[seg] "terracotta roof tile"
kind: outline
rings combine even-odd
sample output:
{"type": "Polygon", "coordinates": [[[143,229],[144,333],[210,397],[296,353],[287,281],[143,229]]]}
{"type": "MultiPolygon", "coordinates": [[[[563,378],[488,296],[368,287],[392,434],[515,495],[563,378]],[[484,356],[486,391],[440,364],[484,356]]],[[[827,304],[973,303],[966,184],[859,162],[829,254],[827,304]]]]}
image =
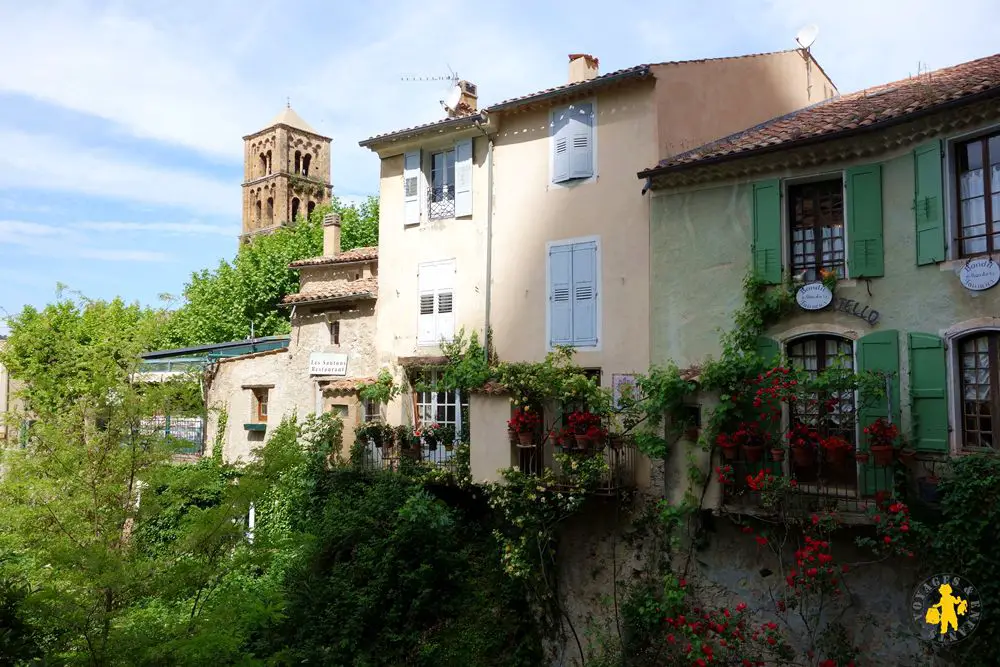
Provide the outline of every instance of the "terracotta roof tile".
{"type": "Polygon", "coordinates": [[[656,166],[639,173],[640,178],[653,176],[662,171],[682,169],[704,163],[734,159],[759,152],[842,136],[864,129],[875,129],[906,121],[914,114],[933,111],[946,104],[979,95],[1000,93],[1000,54],[998,54],[828,100],[765,122],[737,133],[663,160],[656,166]]]}
{"type": "Polygon", "coordinates": [[[357,391],[358,384],[371,384],[375,382],[374,378],[367,377],[363,378],[320,378],[313,378],[321,385],[324,392],[352,392],[357,391]]]}
{"type": "Polygon", "coordinates": [[[352,298],[377,298],[378,288],[378,279],[373,277],[348,282],[332,287],[313,291],[296,293],[285,296],[282,303],[287,305],[309,303],[352,298]]]}
{"type": "Polygon", "coordinates": [[[299,268],[313,266],[366,261],[374,260],[378,258],[378,247],[358,247],[333,256],[326,256],[302,259],[294,261],[289,264],[289,268],[299,268]]]}
{"type": "Polygon", "coordinates": [[[472,388],[471,393],[499,396],[508,395],[510,392],[508,388],[499,381],[490,380],[480,387],[472,388]]]}

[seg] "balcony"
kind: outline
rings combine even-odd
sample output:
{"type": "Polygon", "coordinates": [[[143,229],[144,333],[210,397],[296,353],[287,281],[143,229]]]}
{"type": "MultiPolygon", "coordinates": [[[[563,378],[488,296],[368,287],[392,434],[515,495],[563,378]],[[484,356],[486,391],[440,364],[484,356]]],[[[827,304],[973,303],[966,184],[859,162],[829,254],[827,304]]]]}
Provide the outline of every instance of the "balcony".
{"type": "Polygon", "coordinates": [[[836,511],[850,522],[850,516],[860,520],[868,508],[874,506],[879,495],[892,492],[896,484],[896,469],[895,465],[879,466],[871,462],[861,463],[850,457],[838,465],[829,465],[820,458],[809,465],[798,464],[790,458],[786,461],[774,462],[766,455],[759,461],[747,461],[742,455],[736,460],[721,460],[718,465],[731,465],[733,483],[725,488],[724,506],[731,511],[753,514],[771,514],[776,508],[765,507],[761,493],[750,488],[747,480],[766,468],[773,475],[789,476],[797,482],[794,492],[785,496],[784,511],[791,514],[803,515],[826,510],[836,511]]]}
{"type": "Polygon", "coordinates": [[[428,216],[430,220],[454,218],[455,214],[455,190],[454,185],[445,185],[442,186],[430,188],[428,192],[428,216]]]}
{"type": "MultiPolygon", "coordinates": [[[[622,490],[636,488],[636,478],[637,449],[632,441],[627,441],[615,447],[605,444],[599,451],[607,466],[598,483],[591,493],[598,496],[614,497],[622,490]]],[[[547,468],[551,469],[558,482],[566,486],[573,486],[572,475],[553,454],[564,453],[574,456],[586,455],[554,446],[547,437],[542,445],[527,446],[515,445],[517,460],[517,467],[522,473],[539,475],[547,468]]]]}
{"type": "Polygon", "coordinates": [[[448,447],[440,445],[432,449],[423,444],[419,448],[415,447],[402,451],[396,444],[389,447],[378,447],[369,441],[364,447],[359,449],[360,460],[354,460],[355,464],[370,470],[398,470],[402,461],[406,460],[417,463],[422,463],[439,468],[454,471],[456,466],[455,455],[459,445],[448,447]]]}

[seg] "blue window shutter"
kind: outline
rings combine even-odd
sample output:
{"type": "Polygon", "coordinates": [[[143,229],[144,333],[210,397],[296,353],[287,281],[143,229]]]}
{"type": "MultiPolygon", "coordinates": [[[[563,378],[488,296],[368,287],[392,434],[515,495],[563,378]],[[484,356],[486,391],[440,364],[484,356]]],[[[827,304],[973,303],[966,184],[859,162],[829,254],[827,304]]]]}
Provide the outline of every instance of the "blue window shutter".
{"type": "Polygon", "coordinates": [[[420,151],[413,151],[404,154],[403,188],[404,192],[404,225],[417,224],[420,220],[420,173],[421,155],[420,151]]]}
{"type": "Polygon", "coordinates": [[[570,245],[552,246],[549,251],[549,297],[550,319],[550,345],[568,345],[573,343],[573,329],[572,274],[573,254],[571,244],[570,245]]]}
{"type": "Polygon", "coordinates": [[[573,104],[570,108],[569,139],[569,175],[570,179],[581,178],[588,178],[594,175],[593,156],[593,139],[594,115],[592,103],[573,104]]]}
{"type": "Polygon", "coordinates": [[[552,182],[556,184],[570,179],[569,116],[569,109],[554,110],[551,127],[552,163],[552,182]]]}
{"type": "Polygon", "coordinates": [[[573,344],[581,346],[595,346],[597,342],[597,300],[598,296],[597,273],[597,247],[596,242],[574,243],[572,255],[573,301],[573,344]]]}
{"type": "Polygon", "coordinates": [[[473,215],[473,197],[472,182],[473,160],[473,139],[466,139],[456,143],[455,148],[455,217],[464,217],[473,215]]]}

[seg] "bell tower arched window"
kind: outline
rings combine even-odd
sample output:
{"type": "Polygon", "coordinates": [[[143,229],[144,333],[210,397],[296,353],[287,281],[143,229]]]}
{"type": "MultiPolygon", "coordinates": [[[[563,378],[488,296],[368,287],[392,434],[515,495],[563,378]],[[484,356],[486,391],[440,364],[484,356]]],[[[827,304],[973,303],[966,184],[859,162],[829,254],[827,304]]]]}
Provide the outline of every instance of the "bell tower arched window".
{"type": "Polygon", "coordinates": [[[299,212],[300,204],[300,200],[297,198],[293,198],[291,202],[291,217],[290,221],[295,222],[299,212]]]}
{"type": "Polygon", "coordinates": [[[266,222],[268,226],[274,225],[274,202],[273,197],[268,197],[267,201],[266,214],[266,222]]]}
{"type": "Polygon", "coordinates": [[[310,218],[316,206],[316,202],[310,201],[307,205],[307,218],[310,218]]]}
{"type": "Polygon", "coordinates": [[[309,174],[311,162],[311,155],[307,153],[303,156],[302,165],[302,174],[307,177],[309,174]]]}
{"type": "Polygon", "coordinates": [[[301,169],[301,151],[295,151],[294,156],[294,161],[293,170],[295,174],[299,174],[301,169]]]}

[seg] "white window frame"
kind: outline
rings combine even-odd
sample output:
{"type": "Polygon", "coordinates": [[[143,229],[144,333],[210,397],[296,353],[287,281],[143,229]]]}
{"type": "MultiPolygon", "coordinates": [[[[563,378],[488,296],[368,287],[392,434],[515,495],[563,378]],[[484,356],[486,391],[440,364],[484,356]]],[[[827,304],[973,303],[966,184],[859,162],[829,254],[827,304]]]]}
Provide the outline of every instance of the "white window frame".
{"type": "Polygon", "coordinates": [[[983,136],[1000,133],[1000,124],[994,123],[943,138],[942,175],[943,180],[942,189],[945,223],[946,244],[945,261],[940,263],[942,270],[953,270],[956,265],[951,262],[964,264],[968,260],[988,256],[984,254],[963,258],[955,240],[957,235],[960,221],[958,207],[956,152],[957,145],[983,136]]]}
{"type": "Polygon", "coordinates": [[[596,96],[575,101],[569,104],[559,105],[551,109],[548,116],[548,153],[547,157],[548,165],[548,175],[547,184],[549,188],[570,188],[596,181],[599,177],[598,128],[598,103],[596,96]],[[558,183],[553,182],[554,174],[554,163],[553,158],[555,147],[555,137],[554,130],[556,113],[575,104],[588,104],[592,104],[593,112],[592,139],[592,169],[593,175],[587,178],[572,179],[558,183]]]}
{"type": "Polygon", "coordinates": [[[451,314],[453,322],[452,333],[453,338],[456,330],[456,287],[457,263],[455,258],[422,263],[418,265],[416,308],[417,312],[417,333],[416,338],[418,347],[432,347],[439,346],[441,342],[439,318],[439,292],[450,291],[452,297],[451,314]],[[434,340],[421,340],[420,309],[421,292],[420,281],[420,276],[424,271],[436,267],[448,267],[452,276],[451,287],[446,289],[435,287],[434,292],[434,300],[435,336],[434,340]]]}
{"type": "MultiPolygon", "coordinates": [[[[1000,333],[1000,317],[986,317],[968,320],[955,325],[940,334],[946,345],[946,385],[948,393],[949,445],[950,455],[957,456],[986,450],[965,447],[962,403],[963,399],[962,394],[960,347],[959,340],[981,333],[1000,333]]],[[[1000,451],[998,447],[987,451],[1000,451]]]]}
{"type": "Polygon", "coordinates": [[[602,352],[603,340],[603,275],[602,266],[603,260],[601,239],[599,235],[586,236],[547,242],[545,249],[546,270],[545,275],[545,343],[547,352],[553,351],[552,339],[550,298],[552,279],[551,270],[550,251],[554,247],[579,243],[594,242],[596,246],[596,255],[595,284],[597,288],[597,294],[595,306],[595,328],[597,344],[593,346],[571,346],[579,352],[602,352]]]}

